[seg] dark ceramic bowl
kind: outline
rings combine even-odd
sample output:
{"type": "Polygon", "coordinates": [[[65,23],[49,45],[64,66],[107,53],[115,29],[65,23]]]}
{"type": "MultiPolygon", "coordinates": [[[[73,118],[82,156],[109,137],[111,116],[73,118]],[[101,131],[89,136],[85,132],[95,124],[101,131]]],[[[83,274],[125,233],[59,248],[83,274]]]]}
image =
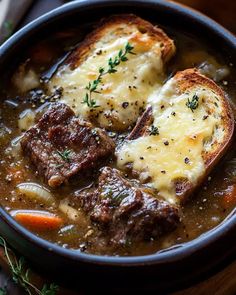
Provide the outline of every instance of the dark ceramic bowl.
{"type": "MultiPolygon", "coordinates": [[[[105,291],[107,286],[113,286],[118,290],[125,287],[132,287],[132,291],[140,288],[157,289],[163,292],[181,288],[194,283],[215,271],[234,258],[236,251],[236,217],[233,212],[221,225],[192,241],[183,245],[176,246],[171,249],[147,256],[131,257],[114,257],[90,255],[62,248],[37,237],[15,222],[4,210],[0,208],[0,234],[4,236],[10,245],[23,255],[28,258],[32,265],[45,274],[52,276],[59,283],[64,282],[69,283],[76,287],[96,288],[105,291]]],[[[178,30],[192,33],[206,41],[210,40],[211,44],[217,48],[220,54],[226,56],[232,63],[236,65],[236,38],[223,28],[212,20],[197,12],[177,4],[160,0],[110,1],[74,1],[39,18],[22,29],[10,38],[0,49],[0,71],[2,72],[17,63],[18,58],[33,41],[42,39],[51,32],[71,26],[75,23],[82,24],[97,20],[104,16],[116,13],[134,13],[161,25],[172,27],[178,30]]]]}

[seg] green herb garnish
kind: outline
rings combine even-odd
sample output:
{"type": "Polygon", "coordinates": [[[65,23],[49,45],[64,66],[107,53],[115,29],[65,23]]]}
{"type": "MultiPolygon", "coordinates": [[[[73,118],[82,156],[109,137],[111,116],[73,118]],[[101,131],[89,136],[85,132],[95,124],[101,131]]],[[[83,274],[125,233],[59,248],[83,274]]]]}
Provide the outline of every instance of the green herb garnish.
{"type": "Polygon", "coordinates": [[[112,198],[113,194],[113,193],[112,189],[108,187],[109,188],[106,188],[104,192],[103,192],[101,196],[104,198],[112,198]]]}
{"type": "Polygon", "coordinates": [[[0,295],[7,295],[7,291],[6,288],[2,288],[1,286],[0,291],[0,295]]]}
{"type": "Polygon", "coordinates": [[[130,195],[126,192],[119,192],[121,193],[117,193],[115,194],[113,193],[111,197],[111,204],[114,206],[119,206],[122,201],[130,195]]]}
{"type": "Polygon", "coordinates": [[[70,157],[69,157],[71,153],[71,150],[66,149],[65,151],[61,152],[57,150],[58,155],[65,161],[68,162],[70,161],[70,157]]]}
{"type": "Polygon", "coordinates": [[[120,50],[119,49],[118,55],[113,58],[115,59],[109,58],[108,63],[108,68],[106,69],[102,67],[99,68],[99,74],[96,79],[89,83],[86,87],[87,92],[82,103],[86,103],[88,107],[92,108],[96,108],[99,107],[94,99],[92,99],[92,93],[99,93],[97,90],[98,85],[102,82],[102,77],[107,74],[117,73],[116,67],[122,62],[126,62],[128,59],[127,55],[130,54],[135,54],[132,50],[135,48],[128,42],[125,46],[125,48],[120,50]]]}
{"type": "Polygon", "coordinates": [[[158,127],[157,127],[153,125],[150,125],[152,126],[148,129],[149,131],[149,135],[159,135],[159,131],[158,127]]]}
{"type": "MultiPolygon", "coordinates": [[[[18,260],[18,258],[15,254],[7,245],[5,240],[1,237],[0,238],[0,244],[3,248],[4,250],[5,256],[10,267],[12,274],[12,278],[14,282],[20,286],[30,295],[36,294],[39,295],[55,295],[57,292],[59,288],[56,284],[52,283],[48,285],[49,284],[44,284],[41,290],[31,283],[30,280],[29,273],[30,275],[30,270],[27,266],[24,257],[20,257],[18,260]]],[[[0,294],[2,295],[6,295],[7,293],[6,289],[1,288],[0,290],[0,294]]]]}
{"type": "Polygon", "coordinates": [[[3,26],[5,30],[6,34],[5,32],[5,40],[6,40],[12,35],[13,31],[13,25],[12,21],[8,20],[6,20],[3,24],[3,26]]]}
{"type": "Polygon", "coordinates": [[[198,100],[199,102],[199,98],[195,93],[192,98],[192,100],[189,100],[189,97],[187,102],[186,105],[186,106],[191,109],[192,112],[194,112],[194,110],[198,107],[199,103],[198,100]]]}
{"type": "Polygon", "coordinates": [[[122,192],[113,191],[115,190],[110,187],[111,186],[107,186],[102,193],[101,196],[104,199],[110,199],[111,205],[114,206],[118,206],[122,201],[124,199],[129,196],[127,192],[120,191],[122,192]]]}

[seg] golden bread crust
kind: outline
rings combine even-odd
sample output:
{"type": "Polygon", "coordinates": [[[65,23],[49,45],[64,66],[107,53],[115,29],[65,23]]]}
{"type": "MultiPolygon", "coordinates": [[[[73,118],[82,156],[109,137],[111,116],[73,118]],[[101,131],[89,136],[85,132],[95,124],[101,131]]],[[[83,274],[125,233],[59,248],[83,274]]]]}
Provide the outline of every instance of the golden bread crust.
{"type": "Polygon", "coordinates": [[[153,41],[161,43],[162,45],[161,47],[162,59],[164,63],[168,61],[175,53],[175,46],[173,40],[170,39],[163,30],[153,25],[149,22],[143,19],[132,14],[123,14],[119,15],[114,15],[104,19],[100,21],[96,29],[89,34],[87,36],[84,40],[70,55],[65,62],[70,65],[72,69],[77,67],[90,55],[94,48],[96,43],[101,40],[106,36],[111,33],[117,35],[120,33],[124,34],[124,31],[120,32],[122,26],[126,25],[128,29],[132,25],[136,26],[140,32],[146,33],[151,37],[153,41]]]}

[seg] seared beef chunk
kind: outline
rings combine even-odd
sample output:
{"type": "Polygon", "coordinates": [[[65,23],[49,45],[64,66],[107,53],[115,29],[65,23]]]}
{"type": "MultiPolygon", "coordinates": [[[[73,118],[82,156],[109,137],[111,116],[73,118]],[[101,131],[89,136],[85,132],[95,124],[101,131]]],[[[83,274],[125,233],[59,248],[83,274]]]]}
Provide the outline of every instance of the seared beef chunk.
{"type": "Polygon", "coordinates": [[[178,210],[165,201],[157,199],[153,194],[151,189],[138,187],[136,183],[132,184],[127,180],[123,178],[122,174],[118,170],[106,167],[102,169],[97,189],[83,192],[78,194],[78,198],[81,206],[89,214],[92,221],[98,224],[101,229],[109,236],[111,244],[120,245],[125,244],[131,240],[144,240],[158,237],[165,232],[175,229],[180,219],[178,210]]]}
{"type": "Polygon", "coordinates": [[[90,123],[76,117],[73,111],[66,104],[54,103],[49,109],[38,122],[38,123],[27,131],[22,139],[21,144],[24,153],[29,156],[31,160],[37,168],[39,172],[45,179],[51,187],[56,187],[69,180],[69,178],[78,173],[86,170],[97,165],[99,160],[109,156],[114,152],[115,145],[113,141],[108,137],[104,131],[98,128],[94,128],[90,123]]]}
{"type": "Polygon", "coordinates": [[[150,130],[149,129],[153,121],[152,111],[152,107],[150,106],[148,106],[144,113],[142,115],[138,120],[135,126],[127,138],[129,140],[134,140],[142,136],[145,136],[146,134],[150,134],[150,130]]]}

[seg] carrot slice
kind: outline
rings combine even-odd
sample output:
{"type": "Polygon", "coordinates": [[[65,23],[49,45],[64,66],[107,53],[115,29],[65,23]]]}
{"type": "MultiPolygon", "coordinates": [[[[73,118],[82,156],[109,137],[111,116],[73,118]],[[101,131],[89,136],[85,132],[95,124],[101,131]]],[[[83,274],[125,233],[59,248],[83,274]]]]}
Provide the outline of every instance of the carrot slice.
{"type": "Polygon", "coordinates": [[[22,225],[31,229],[37,230],[40,231],[54,230],[59,228],[62,226],[63,222],[62,218],[44,211],[21,210],[14,212],[13,216],[15,220],[22,224],[22,225]]]}

